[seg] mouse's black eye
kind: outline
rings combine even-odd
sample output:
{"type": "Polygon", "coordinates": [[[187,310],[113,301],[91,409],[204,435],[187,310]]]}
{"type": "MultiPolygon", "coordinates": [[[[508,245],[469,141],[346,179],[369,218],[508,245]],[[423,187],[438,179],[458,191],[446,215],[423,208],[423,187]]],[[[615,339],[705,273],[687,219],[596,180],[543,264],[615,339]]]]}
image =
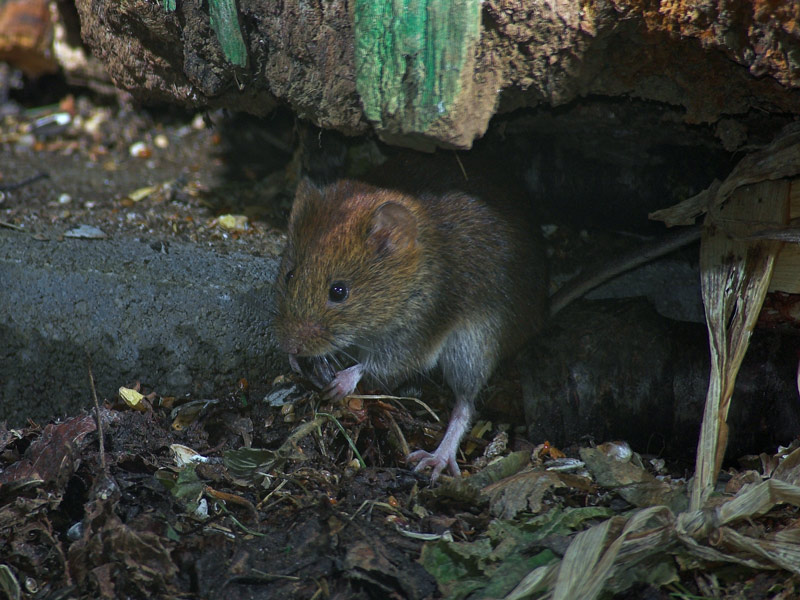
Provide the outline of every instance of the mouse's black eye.
{"type": "Polygon", "coordinates": [[[338,303],[342,302],[348,298],[349,292],[349,288],[345,283],[337,281],[332,283],[329,289],[329,299],[331,302],[338,303]]]}
{"type": "Polygon", "coordinates": [[[285,281],[286,285],[287,284],[293,279],[294,275],[294,270],[292,269],[288,271],[287,272],[284,277],[285,281]]]}

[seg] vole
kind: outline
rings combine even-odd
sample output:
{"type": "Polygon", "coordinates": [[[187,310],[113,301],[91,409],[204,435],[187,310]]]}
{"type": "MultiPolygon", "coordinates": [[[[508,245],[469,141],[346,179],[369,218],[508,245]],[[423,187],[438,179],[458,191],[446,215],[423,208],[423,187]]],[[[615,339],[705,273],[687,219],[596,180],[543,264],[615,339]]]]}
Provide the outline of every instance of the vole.
{"type": "Polygon", "coordinates": [[[512,198],[509,185],[498,187],[478,174],[487,169],[469,168],[470,181],[465,181],[454,156],[415,158],[383,167],[369,182],[342,180],[321,189],[306,181],[299,186],[289,220],[288,239],[277,281],[277,313],[273,325],[281,348],[288,353],[293,367],[298,368],[297,358],[342,354],[355,360],[357,364],[338,372],[322,392],[333,401],[352,393],[360,379],[367,374],[389,386],[438,366],[456,401],[445,436],[435,452],[415,451],[408,458],[419,470],[431,467],[434,480],[446,468],[454,475],[460,474],[456,461],[457,448],[473,417],[476,398],[501,358],[509,355],[541,327],[547,314],[547,268],[540,230],[524,209],[524,198],[512,198]]]}
{"type": "Polygon", "coordinates": [[[301,357],[347,356],[357,364],[337,372],[322,392],[328,400],[339,400],[352,393],[365,374],[390,387],[415,374],[439,367],[456,400],[445,435],[433,454],[419,449],[406,458],[418,471],[430,467],[434,481],[445,468],[453,475],[461,474],[455,461],[458,447],[474,416],[476,398],[500,360],[510,355],[541,328],[549,314],[547,263],[540,229],[526,208],[525,194],[506,181],[497,184],[483,174],[503,172],[483,164],[469,165],[467,181],[454,155],[404,159],[387,165],[365,181],[341,180],[322,189],[306,180],[299,185],[289,220],[288,239],[277,281],[277,312],[273,325],[280,346],[296,371],[301,357]]]}

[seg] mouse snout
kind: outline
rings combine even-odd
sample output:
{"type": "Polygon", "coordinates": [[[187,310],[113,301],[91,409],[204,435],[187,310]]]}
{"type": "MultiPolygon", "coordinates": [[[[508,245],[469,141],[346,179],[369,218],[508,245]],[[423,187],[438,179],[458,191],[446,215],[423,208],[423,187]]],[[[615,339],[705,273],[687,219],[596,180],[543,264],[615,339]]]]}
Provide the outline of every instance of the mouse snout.
{"type": "Polygon", "coordinates": [[[324,330],[318,323],[306,322],[298,325],[291,330],[279,336],[279,344],[282,350],[288,354],[296,356],[309,356],[318,354],[313,350],[324,338],[324,330]]]}
{"type": "Polygon", "coordinates": [[[288,340],[282,340],[280,344],[281,350],[286,353],[295,357],[300,354],[299,345],[295,340],[290,339],[288,340]]]}

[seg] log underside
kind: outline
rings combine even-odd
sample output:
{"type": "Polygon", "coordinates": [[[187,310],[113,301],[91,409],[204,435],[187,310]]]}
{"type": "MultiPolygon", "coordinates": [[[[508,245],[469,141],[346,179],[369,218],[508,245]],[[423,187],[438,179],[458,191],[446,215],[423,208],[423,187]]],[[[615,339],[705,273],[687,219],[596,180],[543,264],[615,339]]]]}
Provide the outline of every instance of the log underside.
{"type": "Polygon", "coordinates": [[[321,3],[238,1],[238,20],[247,55],[244,67],[234,67],[225,56],[210,21],[207,3],[179,2],[175,12],[166,12],[161,2],[145,1],[76,0],[84,39],[105,64],[114,82],[142,101],[176,103],[190,108],[223,107],[263,116],[281,104],[318,126],[356,136],[373,129],[389,143],[429,149],[434,146],[467,148],[484,133],[494,113],[542,105],[560,106],[586,96],[627,97],[659,102],[679,109],[686,124],[710,123],[755,112],[789,115],[800,114],[800,7],[795,3],[736,1],[680,1],[653,3],[631,0],[591,2],[580,0],[550,3],[491,0],[482,3],[479,35],[464,64],[456,99],[443,105],[443,117],[422,127],[397,102],[414,96],[404,89],[399,98],[373,97],[365,85],[357,86],[357,64],[367,64],[370,56],[356,56],[353,6],[341,0],[321,3]]]}

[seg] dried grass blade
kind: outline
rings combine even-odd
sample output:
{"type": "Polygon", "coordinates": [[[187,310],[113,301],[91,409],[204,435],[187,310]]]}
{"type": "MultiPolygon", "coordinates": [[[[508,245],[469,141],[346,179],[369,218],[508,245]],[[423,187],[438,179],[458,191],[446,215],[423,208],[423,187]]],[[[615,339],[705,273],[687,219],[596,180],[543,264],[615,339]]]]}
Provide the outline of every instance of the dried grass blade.
{"type": "Polygon", "coordinates": [[[634,565],[652,555],[664,553],[674,536],[674,516],[668,508],[660,506],[636,511],[630,518],[614,517],[578,534],[569,547],[562,561],[553,595],[553,600],[571,600],[577,598],[591,600],[599,596],[617,570],[634,565]]]}
{"type": "Polygon", "coordinates": [[[739,162],[724,182],[714,181],[710,187],[696,195],[670,207],[650,213],[649,218],[662,221],[668,226],[694,224],[696,218],[704,214],[709,207],[717,207],[726,201],[740,188],[748,185],[800,176],[800,124],[794,123],[785,128],[771,144],[762,150],[748,155],[739,162]]]}

